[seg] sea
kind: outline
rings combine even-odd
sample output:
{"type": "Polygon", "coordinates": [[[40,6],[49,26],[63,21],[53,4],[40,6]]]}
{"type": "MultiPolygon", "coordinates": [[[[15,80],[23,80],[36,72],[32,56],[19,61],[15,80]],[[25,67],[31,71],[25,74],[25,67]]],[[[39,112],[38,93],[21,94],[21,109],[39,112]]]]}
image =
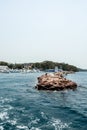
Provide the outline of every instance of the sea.
{"type": "Polygon", "coordinates": [[[9,74],[4,73],[0,73],[0,130],[87,130],[87,72],[75,72],[77,73],[67,75],[66,78],[67,78],[74,81],[79,85],[76,90],[53,91],[39,91],[35,88],[36,83],[37,85],[37,77],[41,76],[44,73],[7,73],[9,74]]]}

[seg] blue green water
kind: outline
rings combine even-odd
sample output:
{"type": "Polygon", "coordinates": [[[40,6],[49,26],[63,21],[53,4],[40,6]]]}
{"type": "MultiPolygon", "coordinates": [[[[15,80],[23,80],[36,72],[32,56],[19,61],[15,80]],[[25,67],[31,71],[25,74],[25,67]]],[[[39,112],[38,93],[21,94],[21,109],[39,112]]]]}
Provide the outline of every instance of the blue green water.
{"type": "Polygon", "coordinates": [[[68,75],[67,78],[68,78],[74,81],[78,84],[78,88],[74,91],[70,90],[61,91],[55,92],[57,91],[52,92],[48,91],[39,91],[34,88],[34,87],[37,82],[37,77],[41,75],[41,73],[35,73],[23,74],[19,73],[13,74],[0,74],[0,130],[87,130],[87,72],[79,72],[77,73],[68,75]]]}

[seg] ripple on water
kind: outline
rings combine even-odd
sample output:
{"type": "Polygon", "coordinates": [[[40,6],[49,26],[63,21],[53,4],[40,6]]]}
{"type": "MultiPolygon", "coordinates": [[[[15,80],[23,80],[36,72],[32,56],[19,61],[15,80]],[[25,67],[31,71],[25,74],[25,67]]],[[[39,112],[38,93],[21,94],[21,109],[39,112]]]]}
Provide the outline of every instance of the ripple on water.
{"type": "Polygon", "coordinates": [[[0,104],[8,104],[14,101],[15,99],[10,98],[0,97],[0,104]]]}

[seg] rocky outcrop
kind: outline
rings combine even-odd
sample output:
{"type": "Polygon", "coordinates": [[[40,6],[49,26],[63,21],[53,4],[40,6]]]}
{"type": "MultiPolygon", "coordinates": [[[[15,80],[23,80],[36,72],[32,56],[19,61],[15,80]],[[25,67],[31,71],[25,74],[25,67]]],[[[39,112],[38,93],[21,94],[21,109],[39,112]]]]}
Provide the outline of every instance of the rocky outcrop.
{"type": "Polygon", "coordinates": [[[38,77],[38,83],[36,87],[38,90],[58,90],[56,91],[67,89],[75,89],[77,86],[78,85],[74,82],[65,78],[64,77],[62,72],[57,73],[47,74],[47,73],[43,75],[40,77],[38,77]]]}

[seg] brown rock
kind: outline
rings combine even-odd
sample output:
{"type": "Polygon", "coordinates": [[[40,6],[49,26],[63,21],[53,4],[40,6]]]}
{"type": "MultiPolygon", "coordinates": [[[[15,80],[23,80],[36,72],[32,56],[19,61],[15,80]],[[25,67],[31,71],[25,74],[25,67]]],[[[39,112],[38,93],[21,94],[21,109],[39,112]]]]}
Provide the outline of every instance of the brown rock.
{"type": "Polygon", "coordinates": [[[77,86],[78,85],[74,82],[63,77],[63,73],[62,72],[58,72],[58,73],[51,74],[47,74],[46,72],[46,74],[41,76],[42,77],[38,77],[38,83],[36,87],[38,90],[58,90],[56,91],[67,89],[75,89],[77,86]]]}

